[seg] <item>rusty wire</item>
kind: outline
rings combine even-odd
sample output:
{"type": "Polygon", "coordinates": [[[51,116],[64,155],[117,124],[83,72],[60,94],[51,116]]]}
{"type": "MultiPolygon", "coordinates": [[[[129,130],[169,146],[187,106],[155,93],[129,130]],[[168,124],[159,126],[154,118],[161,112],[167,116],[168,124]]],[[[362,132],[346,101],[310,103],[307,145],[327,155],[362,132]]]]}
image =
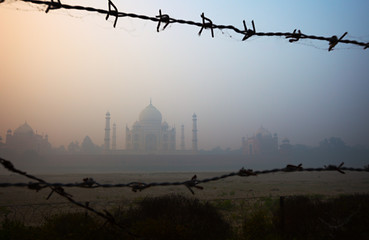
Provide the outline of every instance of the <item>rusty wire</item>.
{"type": "Polygon", "coordinates": [[[244,20],[243,25],[244,29],[240,29],[232,25],[222,25],[214,24],[212,20],[207,17],[206,18],[204,12],[200,15],[202,22],[197,22],[189,20],[178,19],[170,17],[168,14],[162,14],[161,9],[159,11],[159,15],[155,16],[150,16],[133,13],[128,13],[119,11],[112,1],[108,0],[108,10],[96,8],[77,5],[70,5],[61,3],[60,0],[52,0],[48,1],[36,0],[17,0],[20,1],[40,5],[47,5],[46,14],[51,10],[64,9],[69,9],[92,12],[106,15],[106,21],[110,16],[115,17],[113,25],[115,28],[119,17],[133,18],[149,21],[158,22],[157,29],[158,33],[160,30],[160,25],[164,24],[163,30],[170,24],[183,24],[200,27],[199,36],[204,29],[211,29],[211,36],[214,37],[214,29],[224,30],[225,29],[231,30],[238,34],[243,35],[242,42],[253,36],[274,36],[285,37],[292,43],[299,41],[301,39],[309,39],[323,41],[327,41],[329,45],[328,51],[331,51],[338,43],[342,43],[356,45],[363,47],[363,49],[367,49],[369,46],[369,42],[362,42],[354,40],[342,39],[346,36],[347,32],[346,32],[339,38],[335,35],[328,37],[303,34],[301,31],[296,29],[292,32],[260,32],[256,31],[254,21],[252,20],[253,29],[248,29],[244,20]]]}

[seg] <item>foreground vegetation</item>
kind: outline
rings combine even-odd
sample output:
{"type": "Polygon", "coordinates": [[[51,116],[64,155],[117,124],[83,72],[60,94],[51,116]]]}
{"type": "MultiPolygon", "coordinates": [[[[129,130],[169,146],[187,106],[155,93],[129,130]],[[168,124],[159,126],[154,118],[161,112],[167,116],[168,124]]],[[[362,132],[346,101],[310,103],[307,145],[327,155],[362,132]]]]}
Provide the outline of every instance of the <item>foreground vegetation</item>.
{"type": "Polygon", "coordinates": [[[126,228],[125,230],[115,227],[92,215],[84,212],[68,213],[61,213],[47,218],[44,223],[39,226],[27,226],[22,222],[5,218],[0,227],[0,239],[108,239],[135,239],[134,234],[142,239],[295,239],[368,239],[369,233],[369,195],[349,195],[332,198],[326,198],[319,196],[297,196],[278,199],[266,198],[256,200],[252,202],[225,200],[217,200],[206,202],[178,195],[168,195],[160,197],[149,197],[139,201],[127,209],[111,209],[117,222],[126,228]]]}

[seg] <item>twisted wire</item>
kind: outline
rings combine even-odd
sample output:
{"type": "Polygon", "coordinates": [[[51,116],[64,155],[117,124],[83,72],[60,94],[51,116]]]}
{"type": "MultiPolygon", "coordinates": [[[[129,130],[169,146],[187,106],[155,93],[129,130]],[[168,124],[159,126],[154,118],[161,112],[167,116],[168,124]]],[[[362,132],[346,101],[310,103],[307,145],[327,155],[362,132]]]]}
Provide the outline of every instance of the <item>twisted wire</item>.
{"type": "MultiPolygon", "coordinates": [[[[48,200],[54,192],[66,199],[73,204],[77,206],[85,209],[101,217],[111,224],[120,228],[124,230],[128,234],[133,237],[138,238],[139,236],[127,230],[126,226],[116,222],[113,216],[106,210],[103,212],[97,210],[89,206],[89,204],[84,204],[74,200],[72,195],[68,194],[61,186],[51,184],[47,182],[42,179],[29,174],[14,167],[11,161],[6,160],[0,157],[0,162],[3,166],[7,170],[21,175],[33,180],[37,180],[37,183],[28,183],[28,188],[38,191],[42,189],[47,187],[52,190],[47,198],[48,200]]],[[[7,184],[1,184],[1,186],[10,186],[7,184]]],[[[15,186],[20,186],[23,184],[15,184],[15,186]]]]}
{"type": "Polygon", "coordinates": [[[11,161],[4,159],[0,157],[0,162],[3,167],[9,171],[16,173],[36,181],[37,182],[21,183],[0,183],[0,187],[26,187],[32,190],[40,191],[45,188],[49,188],[52,190],[47,199],[49,199],[54,192],[67,199],[71,203],[77,206],[85,209],[101,217],[110,223],[122,229],[134,238],[140,238],[136,235],[127,230],[126,226],[121,224],[116,221],[113,215],[106,210],[103,212],[97,210],[91,207],[89,203],[84,204],[74,200],[72,195],[68,194],[63,187],[77,187],[94,189],[95,188],[116,188],[129,187],[135,192],[143,190],[150,187],[165,186],[177,186],[182,185],[188,188],[191,193],[194,194],[193,188],[203,190],[204,188],[198,184],[212,182],[231,177],[238,176],[245,177],[282,172],[301,172],[305,171],[310,172],[316,171],[320,172],[325,171],[336,171],[342,174],[346,171],[369,172],[369,166],[364,168],[348,168],[344,167],[342,162],[339,166],[333,165],[324,166],[324,168],[303,168],[301,163],[297,166],[293,165],[288,165],[284,168],[256,171],[249,169],[242,168],[237,172],[233,172],[219,176],[198,180],[196,174],[189,180],[178,182],[154,182],[150,183],[136,182],[112,184],[101,184],[95,181],[91,178],[84,178],[82,182],[78,183],[49,183],[42,179],[15,168],[11,161]]]}
{"type": "Polygon", "coordinates": [[[37,181],[38,182],[18,183],[0,183],[0,187],[26,187],[38,191],[44,188],[51,188],[54,192],[60,191],[59,188],[66,187],[73,187],[88,188],[92,189],[97,188],[131,188],[133,192],[141,191],[150,187],[169,186],[185,186],[190,188],[194,187],[198,187],[198,184],[206,183],[216,181],[227,178],[237,176],[245,177],[282,172],[315,172],[336,171],[344,175],[346,171],[365,172],[369,172],[369,167],[361,168],[343,167],[343,162],[339,166],[331,165],[318,168],[303,168],[301,164],[297,166],[293,165],[288,165],[284,168],[280,168],[265,170],[254,171],[250,169],[241,168],[238,172],[233,172],[209,178],[201,179],[197,179],[197,175],[194,175],[190,180],[171,182],[156,182],[146,183],[137,181],[126,183],[108,184],[104,184],[97,182],[91,178],[84,178],[82,182],[70,183],[49,183],[39,178],[17,169],[13,165],[10,161],[0,158],[0,161],[4,168],[12,172],[17,173],[26,177],[37,181]]]}
{"type": "Polygon", "coordinates": [[[336,36],[327,37],[321,36],[309,35],[302,33],[299,29],[296,33],[296,29],[292,32],[260,32],[255,30],[254,20],[253,22],[253,30],[247,29],[245,21],[243,23],[245,29],[240,29],[232,25],[222,25],[214,24],[209,18],[205,17],[204,13],[201,14],[202,22],[197,22],[190,20],[186,20],[173,18],[166,14],[161,15],[161,10],[159,10],[159,16],[150,16],[133,13],[129,13],[118,11],[118,10],[111,0],[108,0],[108,10],[85,6],[77,5],[70,5],[61,3],[60,0],[40,1],[42,0],[17,0],[39,5],[47,5],[46,13],[50,10],[63,9],[93,12],[106,15],[106,20],[111,16],[115,17],[114,26],[115,27],[118,19],[123,17],[139,19],[149,21],[158,22],[157,31],[159,32],[160,23],[165,23],[164,30],[168,24],[185,24],[202,28],[199,33],[200,36],[203,29],[211,29],[212,36],[214,38],[213,29],[217,29],[222,30],[226,29],[231,30],[238,34],[244,35],[243,41],[253,36],[276,36],[288,38],[291,43],[295,42],[301,39],[309,39],[323,41],[328,41],[329,45],[328,51],[331,51],[339,43],[350,44],[360,46],[366,49],[369,47],[369,42],[361,42],[356,40],[344,39],[342,38],[348,33],[346,32],[339,38],[336,36]]]}

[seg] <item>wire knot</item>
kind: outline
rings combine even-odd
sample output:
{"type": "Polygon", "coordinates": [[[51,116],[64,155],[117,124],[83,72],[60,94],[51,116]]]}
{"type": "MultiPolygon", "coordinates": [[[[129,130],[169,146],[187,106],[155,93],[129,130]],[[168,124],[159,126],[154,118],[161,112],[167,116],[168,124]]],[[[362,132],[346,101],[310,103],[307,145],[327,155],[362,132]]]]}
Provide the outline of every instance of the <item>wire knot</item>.
{"type": "Polygon", "coordinates": [[[53,186],[52,190],[46,199],[48,200],[52,195],[55,191],[58,194],[67,198],[69,198],[73,197],[73,196],[65,192],[65,191],[62,187],[58,186],[54,187],[53,186]]]}
{"type": "Polygon", "coordinates": [[[326,170],[332,170],[340,172],[341,174],[345,174],[345,173],[342,169],[343,164],[344,166],[344,162],[343,162],[338,166],[332,165],[324,166],[326,170]]]}
{"type": "Polygon", "coordinates": [[[133,183],[129,184],[129,187],[131,187],[133,192],[141,191],[148,187],[147,184],[138,182],[133,183]]]}
{"type": "Polygon", "coordinates": [[[244,29],[245,29],[244,31],[245,35],[242,40],[243,41],[247,40],[249,37],[253,36],[256,32],[254,21],[253,19],[252,22],[253,29],[249,29],[247,28],[245,20],[243,20],[244,29]]]}
{"type": "Polygon", "coordinates": [[[328,51],[334,50],[333,49],[338,43],[339,42],[346,36],[347,32],[346,32],[338,39],[335,35],[330,38],[329,41],[329,46],[328,51]]]}
{"type": "Polygon", "coordinates": [[[243,167],[239,170],[238,175],[243,177],[244,176],[256,176],[257,174],[252,171],[254,170],[250,169],[246,169],[243,167]]]}
{"type": "Polygon", "coordinates": [[[201,186],[197,186],[197,184],[200,182],[197,179],[197,175],[194,175],[191,179],[191,180],[186,182],[185,185],[190,191],[193,194],[195,194],[193,190],[191,189],[194,187],[201,190],[205,189],[201,186]]]}
{"type": "Polygon", "coordinates": [[[79,185],[82,187],[92,188],[94,184],[98,184],[92,179],[94,178],[84,178],[82,183],[79,185]]]}
{"type": "Polygon", "coordinates": [[[165,29],[168,25],[170,23],[170,19],[169,15],[165,14],[162,14],[161,9],[159,9],[159,15],[155,17],[159,18],[159,21],[157,27],[157,32],[159,32],[160,26],[160,25],[162,22],[165,23],[164,28],[163,26],[162,30],[166,30],[165,29]]]}
{"type": "Polygon", "coordinates": [[[211,34],[213,39],[214,38],[213,25],[212,21],[208,18],[205,17],[204,13],[201,14],[202,20],[202,26],[198,34],[200,35],[198,36],[200,36],[203,30],[203,29],[207,29],[210,28],[211,30],[211,34]]]}
{"type": "Polygon", "coordinates": [[[301,37],[301,32],[299,29],[296,34],[296,29],[294,29],[293,33],[285,37],[288,38],[292,38],[290,39],[289,40],[290,43],[297,42],[301,37]]]}
{"type": "Polygon", "coordinates": [[[37,192],[46,187],[47,186],[41,186],[40,183],[35,183],[29,182],[28,187],[29,189],[34,190],[37,192]]]}
{"type": "Polygon", "coordinates": [[[51,10],[58,9],[62,7],[61,4],[60,0],[56,0],[56,2],[53,1],[55,0],[51,0],[50,4],[49,2],[48,5],[48,6],[45,12],[46,13],[50,12],[48,11],[51,10]]]}
{"type": "Polygon", "coordinates": [[[289,164],[285,167],[284,171],[289,172],[297,171],[301,171],[303,170],[302,165],[302,164],[297,165],[297,166],[289,164]]]}
{"type": "Polygon", "coordinates": [[[106,17],[106,19],[107,21],[110,15],[115,16],[115,18],[113,26],[115,29],[119,15],[118,17],[118,10],[116,6],[115,6],[111,0],[109,0],[108,3],[108,13],[106,17]],[[113,7],[113,11],[112,9],[113,7]]]}

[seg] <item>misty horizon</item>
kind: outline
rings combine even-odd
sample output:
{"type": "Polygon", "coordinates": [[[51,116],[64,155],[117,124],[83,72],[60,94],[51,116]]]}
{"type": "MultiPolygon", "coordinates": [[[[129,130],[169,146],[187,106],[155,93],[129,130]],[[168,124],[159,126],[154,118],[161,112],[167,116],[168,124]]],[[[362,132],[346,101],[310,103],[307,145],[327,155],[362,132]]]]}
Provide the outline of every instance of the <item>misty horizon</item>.
{"type": "MultiPolygon", "coordinates": [[[[177,150],[180,145],[181,125],[184,125],[186,149],[190,149],[192,144],[192,114],[196,113],[198,117],[198,149],[210,150],[218,147],[236,149],[241,147],[243,137],[251,137],[261,126],[278,135],[279,141],[287,137],[293,145],[298,144],[317,146],[321,140],[332,137],[340,138],[348,145],[369,145],[369,67],[369,53],[360,47],[339,43],[328,53],[328,42],[303,39],[293,43],[282,37],[263,38],[258,36],[253,36],[244,41],[230,30],[214,30],[214,39],[209,29],[204,29],[200,37],[196,27],[171,24],[163,31],[156,32],[157,23],[131,19],[119,19],[116,28],[112,27],[114,19],[106,20],[98,14],[73,11],[50,11],[46,14],[36,6],[21,2],[4,2],[0,6],[0,27],[2,34],[0,49],[0,135],[5,143],[7,129],[15,130],[26,121],[40,135],[47,135],[53,147],[65,146],[74,141],[82,142],[85,136],[89,136],[96,145],[104,145],[105,112],[111,112],[111,123],[116,123],[118,149],[125,149],[125,127],[132,126],[151,99],[169,125],[176,128],[177,150]]],[[[216,24],[224,23],[241,27],[244,19],[248,25],[254,19],[257,31],[272,31],[291,32],[295,29],[301,29],[302,33],[327,36],[347,34],[344,38],[365,41],[369,34],[365,23],[369,21],[367,11],[369,3],[362,0],[356,3],[342,2],[331,4],[319,1],[297,3],[290,1],[274,3],[266,2],[245,3],[165,2],[144,1],[139,3],[115,3],[118,9],[155,16],[160,8],[166,13],[180,18],[200,21],[202,11],[216,24]]],[[[90,1],[91,6],[106,8],[106,2],[90,1]]]]}
{"type": "MultiPolygon", "coordinates": [[[[232,148],[229,146],[214,145],[214,147],[206,148],[199,146],[199,150],[203,150],[208,151],[216,149],[231,150],[236,150],[242,148],[242,138],[254,137],[256,132],[263,128],[272,134],[278,134],[277,132],[273,132],[261,125],[261,126],[252,133],[243,135],[239,141],[239,147],[232,148]]],[[[89,134],[85,135],[80,138],[76,138],[70,142],[63,144],[59,145],[55,145],[51,143],[52,148],[57,148],[64,147],[66,150],[69,144],[74,143],[82,144],[83,140],[87,137],[91,139],[92,143],[99,147],[104,148],[104,139],[101,141],[97,141],[96,139],[92,139],[89,134]]],[[[292,145],[304,145],[308,147],[313,147],[317,146],[322,142],[330,138],[338,138],[342,140],[347,146],[361,146],[368,147],[368,145],[364,143],[360,144],[349,144],[342,138],[335,136],[325,136],[317,142],[313,144],[300,143],[296,142],[291,142],[292,145]]],[[[120,133],[118,129],[117,139],[121,138],[124,140],[118,141],[122,144],[117,144],[116,150],[126,150],[126,142],[123,136],[126,134],[126,129],[129,125],[127,123],[120,133]]],[[[185,136],[185,150],[191,150],[192,144],[192,126],[186,133],[191,133],[191,135],[185,136]]],[[[180,151],[181,145],[180,147],[181,137],[180,127],[173,126],[177,133],[176,136],[176,149],[180,151]]],[[[50,140],[50,137],[47,133],[47,131],[41,133],[34,129],[34,133],[42,136],[43,137],[47,136],[50,140]]],[[[283,138],[278,138],[278,145],[281,145],[283,141],[287,140],[290,142],[290,138],[287,137],[283,138]]],[[[18,128],[22,127],[25,124],[32,126],[26,121],[14,129],[8,129],[7,131],[11,130],[13,132],[18,128]]],[[[6,141],[6,134],[0,136],[4,144],[6,141]]],[[[116,122],[112,121],[112,124],[116,124],[116,122]]],[[[112,137],[110,137],[110,142],[112,141],[112,137]]],[[[165,119],[162,121],[166,123],[165,119]]],[[[131,126],[135,125],[133,122],[131,126]]],[[[112,149],[111,145],[109,149],[112,149]]],[[[105,130],[103,128],[102,132],[105,130]]],[[[201,138],[201,135],[198,137],[201,138]]]]}

